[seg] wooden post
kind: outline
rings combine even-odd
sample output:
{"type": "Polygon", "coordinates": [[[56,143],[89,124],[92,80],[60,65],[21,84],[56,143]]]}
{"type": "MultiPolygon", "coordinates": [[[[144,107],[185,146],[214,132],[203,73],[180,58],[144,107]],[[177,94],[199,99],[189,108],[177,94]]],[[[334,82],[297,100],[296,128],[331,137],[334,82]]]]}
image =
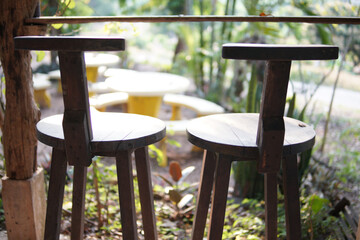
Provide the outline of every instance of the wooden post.
{"type": "Polygon", "coordinates": [[[6,83],[6,109],[4,122],[2,122],[4,152],[6,165],[6,176],[3,180],[3,186],[2,194],[8,232],[8,239],[42,239],[45,211],[45,197],[43,171],[36,171],[37,167],[36,157],[37,141],[35,130],[35,125],[40,116],[40,112],[34,101],[33,94],[31,64],[31,56],[29,51],[15,51],[13,38],[16,36],[34,34],[32,29],[41,29],[41,26],[24,26],[24,20],[30,17],[33,17],[37,7],[38,0],[21,0],[17,1],[9,0],[1,0],[0,5],[0,56],[6,83]],[[29,209],[24,212],[24,208],[29,209]]]}
{"type": "Polygon", "coordinates": [[[7,234],[9,240],[14,239],[29,239],[40,240],[44,239],[45,213],[46,212],[45,207],[46,206],[44,178],[43,169],[39,168],[37,172],[32,176],[34,177],[24,180],[15,180],[5,177],[2,179],[3,187],[3,203],[6,221],[7,234]]]}

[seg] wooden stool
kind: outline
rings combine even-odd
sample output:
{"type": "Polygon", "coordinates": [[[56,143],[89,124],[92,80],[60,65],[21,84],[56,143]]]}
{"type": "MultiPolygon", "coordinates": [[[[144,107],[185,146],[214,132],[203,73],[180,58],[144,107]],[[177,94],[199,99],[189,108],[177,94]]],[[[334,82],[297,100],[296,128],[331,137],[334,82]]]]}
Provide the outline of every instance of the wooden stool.
{"type": "Polygon", "coordinates": [[[189,141],[195,145],[205,149],[201,176],[200,189],[198,193],[196,213],[193,228],[192,239],[201,240],[203,238],[211,192],[212,190],[212,202],[208,239],[221,239],[222,235],[231,166],[232,161],[258,161],[258,171],[265,174],[265,216],[266,224],[265,231],[266,239],[277,239],[277,175],[280,169],[281,159],[283,172],[286,219],[287,239],[301,239],[301,233],[299,195],[297,169],[297,154],[311,148],[315,140],[315,132],[311,127],[300,121],[283,117],[291,63],[292,60],[319,60],[336,59],[338,55],[338,48],[334,46],[315,45],[303,46],[295,46],[252,44],[224,44],[222,53],[223,57],[229,59],[258,60],[266,60],[266,69],[262,95],[260,114],[224,114],[212,115],[196,119],[190,122],[187,129],[189,141]]]}
{"type": "Polygon", "coordinates": [[[91,164],[93,156],[111,156],[116,158],[123,239],[138,239],[136,221],[131,154],[135,151],[135,157],[139,188],[143,225],[146,239],[157,239],[150,168],[147,146],[161,140],[166,134],[165,125],[162,121],[154,118],[134,114],[90,112],[83,51],[122,51],[125,47],[125,40],[117,38],[54,37],[19,37],[15,39],[16,49],[39,50],[57,50],[59,55],[64,104],[65,108],[64,114],[52,116],[41,120],[37,125],[37,134],[40,141],[53,147],[48,196],[45,232],[45,239],[59,239],[62,207],[67,163],[74,166],[72,218],[71,233],[71,239],[83,239],[84,221],[84,205],[87,167],[91,164]]]}

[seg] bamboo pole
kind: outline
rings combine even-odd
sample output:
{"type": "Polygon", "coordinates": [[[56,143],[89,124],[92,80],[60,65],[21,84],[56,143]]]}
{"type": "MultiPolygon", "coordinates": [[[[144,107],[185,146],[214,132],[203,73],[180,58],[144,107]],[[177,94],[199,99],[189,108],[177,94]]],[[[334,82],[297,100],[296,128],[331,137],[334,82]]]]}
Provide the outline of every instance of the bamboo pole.
{"type": "Polygon", "coordinates": [[[58,23],[75,24],[80,24],[100,22],[145,22],[149,23],[170,22],[284,22],[322,24],[360,24],[360,17],[349,17],[327,16],[312,16],[290,17],[280,16],[282,17],[270,16],[213,16],[205,15],[201,16],[187,15],[169,15],[167,16],[116,16],[112,17],[106,16],[82,16],[60,17],[49,17],[29,18],[25,20],[25,24],[54,24],[58,23]]]}

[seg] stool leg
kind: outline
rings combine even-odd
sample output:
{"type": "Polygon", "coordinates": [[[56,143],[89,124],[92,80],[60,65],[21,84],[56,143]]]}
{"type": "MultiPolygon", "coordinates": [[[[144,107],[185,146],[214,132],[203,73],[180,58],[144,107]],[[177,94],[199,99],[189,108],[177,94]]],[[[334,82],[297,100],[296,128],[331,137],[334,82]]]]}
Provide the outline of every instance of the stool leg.
{"type": "Polygon", "coordinates": [[[52,159],[50,173],[49,187],[48,191],[47,208],[46,215],[45,232],[44,239],[49,240],[55,240],[59,239],[60,232],[61,218],[63,200],[64,192],[64,188],[66,176],[66,172],[67,164],[65,152],[57,149],[52,149],[52,159]]]}
{"type": "Polygon", "coordinates": [[[121,151],[116,154],[117,175],[118,179],[119,200],[120,204],[120,210],[122,227],[123,239],[129,239],[136,240],[138,239],[137,230],[136,219],[135,206],[134,195],[133,178],[131,156],[131,151],[121,151]]]}
{"type": "Polygon", "coordinates": [[[283,178],[284,194],[285,204],[286,224],[287,240],[296,240],[301,239],[301,230],[300,211],[299,190],[297,162],[297,155],[292,155],[285,158],[282,163],[283,171],[283,178]]]}
{"type": "Polygon", "coordinates": [[[81,166],[74,166],[73,189],[72,212],[71,235],[71,240],[82,240],[84,231],[84,220],[85,202],[86,180],[87,171],[87,167],[81,166]]]}
{"type": "Polygon", "coordinates": [[[204,231],[210,202],[211,192],[213,187],[215,167],[216,167],[216,154],[210,151],[204,150],[204,153],[201,173],[200,184],[200,188],[198,192],[196,210],[195,216],[193,224],[192,235],[192,239],[195,240],[199,239],[203,239],[204,231]]]}
{"type": "Polygon", "coordinates": [[[226,207],[229,182],[232,161],[230,157],[225,155],[219,154],[219,155],[216,167],[214,187],[213,192],[211,212],[209,231],[208,236],[208,240],[221,240],[222,236],[224,221],[226,207]]]}
{"type": "Polygon", "coordinates": [[[148,151],[148,147],[144,147],[136,150],[135,155],[137,174],[139,191],[141,207],[142,219],[144,232],[146,240],[156,240],[157,238],[156,226],[156,222],[154,210],[154,204],[152,184],[150,165],[148,151]]]}
{"type": "Polygon", "coordinates": [[[276,172],[274,173],[265,173],[265,179],[264,177],[265,185],[265,239],[270,240],[276,240],[277,238],[277,174],[276,172]]]}

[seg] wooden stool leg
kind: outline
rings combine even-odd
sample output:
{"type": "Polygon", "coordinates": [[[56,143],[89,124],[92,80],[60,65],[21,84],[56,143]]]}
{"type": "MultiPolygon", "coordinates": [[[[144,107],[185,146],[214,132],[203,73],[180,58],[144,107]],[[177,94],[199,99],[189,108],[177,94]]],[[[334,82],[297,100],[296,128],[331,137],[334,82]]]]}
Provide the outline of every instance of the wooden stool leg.
{"type": "Polygon", "coordinates": [[[216,167],[215,179],[213,192],[211,212],[210,223],[208,237],[209,240],[221,240],[222,236],[224,221],[227,199],[227,198],[231,168],[231,164],[232,162],[231,157],[219,154],[219,155],[216,167]]]}
{"type": "Polygon", "coordinates": [[[276,172],[274,173],[265,173],[265,180],[264,178],[265,184],[265,239],[270,240],[276,240],[277,238],[277,174],[276,172]]]}
{"type": "Polygon", "coordinates": [[[87,167],[81,166],[74,166],[73,189],[72,212],[71,235],[71,240],[82,240],[84,231],[84,221],[85,201],[86,181],[87,167]]]}
{"type": "Polygon", "coordinates": [[[67,164],[65,152],[57,149],[53,149],[52,154],[52,159],[50,173],[50,177],[48,193],[47,208],[46,214],[45,233],[44,238],[48,240],[55,240],[59,239],[60,232],[61,218],[62,208],[64,193],[64,188],[66,176],[66,172],[67,164]]]}
{"type": "Polygon", "coordinates": [[[299,190],[297,162],[297,155],[292,155],[285,158],[282,163],[283,171],[283,178],[284,194],[285,204],[286,224],[287,240],[296,240],[301,239],[301,230],[300,211],[299,190]]]}
{"type": "Polygon", "coordinates": [[[148,151],[148,147],[144,147],[136,150],[135,155],[137,174],[139,191],[141,207],[142,219],[144,232],[146,240],[156,240],[157,238],[156,226],[156,222],[154,210],[154,204],[152,183],[150,165],[148,151]]]}
{"type": "Polygon", "coordinates": [[[204,232],[210,201],[211,192],[213,187],[215,167],[216,167],[216,154],[210,151],[204,150],[204,153],[201,174],[200,183],[200,187],[198,193],[197,200],[196,211],[193,224],[192,235],[192,239],[195,240],[199,239],[203,239],[204,232]]]}
{"type": "Polygon", "coordinates": [[[121,219],[122,227],[123,239],[131,239],[138,240],[136,220],[135,206],[134,195],[133,178],[131,156],[131,151],[121,151],[117,153],[116,158],[117,171],[118,183],[119,196],[121,219]]]}

